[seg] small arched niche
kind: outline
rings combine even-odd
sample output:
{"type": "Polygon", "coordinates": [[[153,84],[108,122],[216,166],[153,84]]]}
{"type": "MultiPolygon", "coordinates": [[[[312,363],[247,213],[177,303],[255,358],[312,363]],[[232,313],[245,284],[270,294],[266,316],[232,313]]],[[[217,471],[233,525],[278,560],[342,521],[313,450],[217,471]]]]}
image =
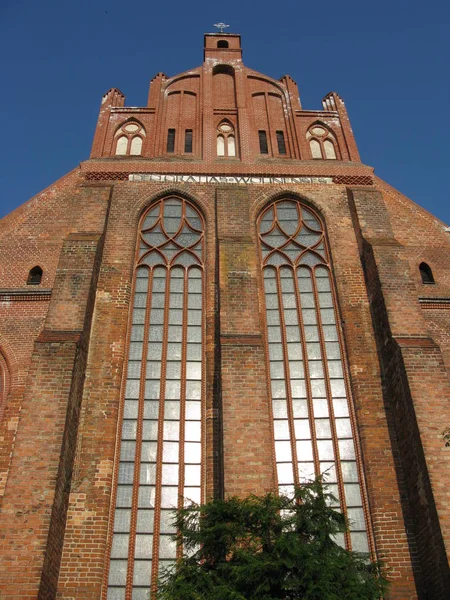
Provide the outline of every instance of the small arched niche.
{"type": "Polygon", "coordinates": [[[219,40],[217,43],[217,48],[229,48],[229,45],[228,41],[224,40],[219,40]]]}
{"type": "Polygon", "coordinates": [[[432,271],[430,267],[427,263],[423,262],[419,265],[419,269],[423,285],[424,284],[434,284],[435,282],[434,277],[432,271]]]}
{"type": "Polygon", "coordinates": [[[39,285],[41,282],[43,274],[43,269],[39,266],[34,266],[29,272],[27,280],[27,285],[39,285]]]}

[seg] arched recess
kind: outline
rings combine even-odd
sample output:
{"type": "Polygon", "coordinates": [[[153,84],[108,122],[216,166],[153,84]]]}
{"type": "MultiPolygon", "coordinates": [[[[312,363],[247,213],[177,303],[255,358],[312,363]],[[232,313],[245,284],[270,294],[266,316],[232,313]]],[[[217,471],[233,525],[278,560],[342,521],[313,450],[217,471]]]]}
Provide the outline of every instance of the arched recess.
{"type": "Polygon", "coordinates": [[[158,570],[176,559],[178,550],[173,540],[172,511],[183,504],[185,497],[201,503],[204,499],[203,457],[204,453],[204,362],[205,342],[204,285],[204,218],[194,204],[180,196],[168,195],[152,203],[141,218],[134,269],[134,278],[129,327],[128,359],[123,385],[121,412],[119,424],[115,488],[113,502],[114,512],[111,516],[111,547],[107,589],[105,593],[107,598],[137,597],[148,598],[158,576],[158,570]]]}
{"type": "Polygon", "coordinates": [[[422,262],[419,266],[419,270],[421,277],[422,283],[425,284],[433,284],[436,282],[435,281],[432,270],[428,264],[424,262],[422,262]]]}
{"type": "Polygon", "coordinates": [[[234,69],[228,65],[222,64],[214,67],[213,72],[213,107],[216,109],[236,109],[236,93],[234,69]]]}
{"type": "Polygon", "coordinates": [[[6,360],[0,347],[0,422],[1,422],[3,415],[8,394],[10,386],[10,371],[6,360]]]}
{"type": "Polygon", "coordinates": [[[324,159],[335,160],[340,158],[339,148],[335,134],[330,129],[327,125],[319,121],[317,121],[310,126],[307,131],[306,138],[309,142],[311,157],[314,159],[324,159]]]}
{"type": "Polygon", "coordinates": [[[222,157],[236,157],[237,155],[236,133],[233,124],[228,119],[224,119],[218,124],[216,135],[216,144],[217,156],[222,157]]]}
{"type": "Polygon", "coordinates": [[[365,511],[366,506],[363,474],[343,343],[331,270],[330,256],[323,223],[315,211],[297,199],[284,197],[271,202],[261,213],[258,220],[258,231],[265,304],[266,350],[273,430],[277,482],[280,492],[291,493],[294,485],[299,485],[319,474],[325,474],[325,479],[337,499],[336,507],[349,518],[350,531],[337,540],[343,546],[361,552],[372,550],[369,515],[365,511]]]}
{"type": "Polygon", "coordinates": [[[113,151],[116,156],[135,155],[142,155],[142,150],[143,142],[146,136],[146,131],[142,124],[138,121],[134,119],[130,119],[119,125],[115,133],[114,140],[114,146],[113,151]]]}

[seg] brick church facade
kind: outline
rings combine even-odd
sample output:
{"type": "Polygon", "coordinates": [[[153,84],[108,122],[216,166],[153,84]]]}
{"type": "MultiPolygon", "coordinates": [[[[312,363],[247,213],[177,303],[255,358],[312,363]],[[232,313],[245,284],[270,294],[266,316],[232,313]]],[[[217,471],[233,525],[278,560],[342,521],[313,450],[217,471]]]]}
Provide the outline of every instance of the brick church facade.
{"type": "Polygon", "coordinates": [[[324,97],[322,110],[303,110],[295,82],[288,75],[277,81],[243,65],[239,34],[205,34],[203,65],[170,78],[159,72],[151,81],[147,107],[126,108],[124,94],[113,88],[103,97],[90,158],[0,222],[1,285],[0,300],[0,598],[146,600],[160,570],[176,558],[170,509],[188,498],[200,502],[213,497],[289,490],[323,471],[351,528],[338,543],[383,559],[389,569],[390,599],[450,599],[448,556],[450,549],[450,288],[449,233],[445,225],[374,175],[373,167],[362,164],[343,100],[334,92],[324,97]]]}

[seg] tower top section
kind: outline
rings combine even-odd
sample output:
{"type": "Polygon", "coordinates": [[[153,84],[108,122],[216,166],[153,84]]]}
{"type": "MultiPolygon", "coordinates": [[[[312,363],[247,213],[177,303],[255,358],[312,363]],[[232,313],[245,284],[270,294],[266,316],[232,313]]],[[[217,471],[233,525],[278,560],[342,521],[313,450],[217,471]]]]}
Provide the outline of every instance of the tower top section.
{"type": "Polygon", "coordinates": [[[222,61],[238,60],[242,60],[241,38],[240,34],[220,33],[208,33],[204,35],[204,60],[210,59],[214,59],[222,61]]]}

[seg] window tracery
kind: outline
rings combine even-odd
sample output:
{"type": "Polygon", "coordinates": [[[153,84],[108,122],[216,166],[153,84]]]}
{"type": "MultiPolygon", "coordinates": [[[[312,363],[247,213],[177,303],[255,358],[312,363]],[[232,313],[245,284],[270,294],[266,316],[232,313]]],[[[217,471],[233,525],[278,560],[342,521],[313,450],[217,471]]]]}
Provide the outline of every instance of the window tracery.
{"type": "Polygon", "coordinates": [[[217,129],[217,156],[228,157],[236,157],[236,144],[234,127],[232,125],[229,121],[225,120],[220,123],[217,129]]]}
{"type": "Polygon", "coordinates": [[[330,159],[335,160],[338,158],[337,153],[337,142],[334,134],[325,127],[316,123],[311,126],[307,132],[306,137],[309,142],[312,159],[330,159]]]}
{"type": "Polygon", "coordinates": [[[259,235],[265,295],[268,367],[278,488],[283,493],[291,493],[294,486],[323,474],[337,500],[336,507],[349,518],[350,532],[337,541],[354,551],[368,552],[367,522],[361,490],[361,468],[357,460],[353,419],[341,337],[339,327],[328,251],[322,224],[313,211],[295,200],[280,200],[269,206],[259,219],[259,235]]]}
{"type": "Polygon", "coordinates": [[[108,600],[130,597],[149,600],[151,587],[156,583],[159,569],[176,560],[177,548],[173,538],[172,511],[187,499],[202,502],[202,425],[204,385],[203,363],[204,343],[203,285],[204,235],[203,221],[198,211],[185,199],[170,197],[156,203],[147,212],[142,221],[139,250],[136,265],[128,360],[120,435],[120,454],[116,487],[114,520],[107,596],[108,600]]]}
{"type": "Polygon", "coordinates": [[[115,138],[117,139],[116,143],[115,156],[131,155],[134,156],[142,154],[142,150],[143,140],[146,135],[145,130],[138,122],[130,121],[122,125],[116,133],[115,138]]]}

